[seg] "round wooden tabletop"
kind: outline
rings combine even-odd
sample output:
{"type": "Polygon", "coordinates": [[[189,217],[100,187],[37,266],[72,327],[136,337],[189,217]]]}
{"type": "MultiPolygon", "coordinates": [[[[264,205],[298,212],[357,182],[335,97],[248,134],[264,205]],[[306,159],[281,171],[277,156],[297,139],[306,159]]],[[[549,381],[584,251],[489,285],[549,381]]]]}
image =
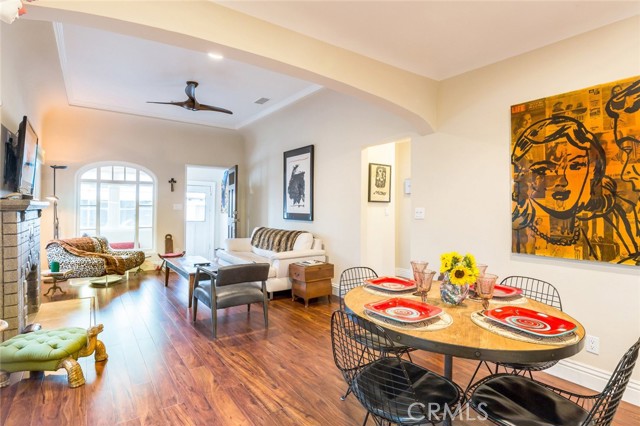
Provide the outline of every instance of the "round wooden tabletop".
{"type": "MultiPolygon", "coordinates": [[[[516,306],[527,308],[576,323],[577,328],[574,332],[578,337],[574,342],[564,346],[525,342],[502,336],[476,325],[471,319],[471,314],[482,309],[481,301],[468,299],[458,306],[446,305],[440,298],[439,282],[435,282],[428,295],[427,303],[441,308],[453,318],[453,324],[443,329],[431,331],[399,330],[390,328],[380,324],[393,340],[408,346],[433,352],[458,357],[496,362],[523,363],[540,362],[558,360],[572,356],[581,351],[584,345],[585,330],[581,324],[566,313],[542,303],[528,299],[526,304],[516,306]]],[[[366,318],[363,306],[367,303],[380,301],[392,297],[373,294],[358,286],[345,295],[345,305],[357,315],[366,318]]],[[[488,309],[500,307],[493,302],[488,309]]],[[[420,297],[402,295],[416,300],[420,297]]]]}

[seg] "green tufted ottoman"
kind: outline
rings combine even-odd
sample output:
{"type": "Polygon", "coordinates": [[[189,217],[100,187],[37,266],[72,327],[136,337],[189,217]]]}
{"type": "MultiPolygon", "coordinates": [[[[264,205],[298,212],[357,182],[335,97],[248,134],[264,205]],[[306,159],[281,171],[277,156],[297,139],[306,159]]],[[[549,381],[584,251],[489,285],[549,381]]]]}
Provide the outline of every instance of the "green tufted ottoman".
{"type": "Polygon", "coordinates": [[[100,324],[87,330],[76,327],[68,327],[51,330],[42,330],[15,336],[0,344],[0,388],[9,385],[9,373],[20,371],[55,371],[61,368],[65,368],[68,375],[68,383],[71,388],[82,386],[85,382],[81,367],[76,360],[80,357],[88,356],[95,352],[95,361],[105,361],[108,357],[104,344],[96,337],[103,329],[104,325],[100,324]]]}

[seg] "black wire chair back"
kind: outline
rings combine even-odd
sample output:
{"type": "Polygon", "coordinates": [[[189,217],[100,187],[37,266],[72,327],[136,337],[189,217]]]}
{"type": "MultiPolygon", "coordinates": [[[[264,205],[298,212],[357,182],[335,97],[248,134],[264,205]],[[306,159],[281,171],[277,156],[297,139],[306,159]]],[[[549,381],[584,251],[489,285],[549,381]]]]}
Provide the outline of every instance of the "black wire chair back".
{"type": "Polygon", "coordinates": [[[577,394],[527,377],[509,374],[497,374],[486,377],[469,387],[467,393],[471,407],[477,410],[483,402],[492,412],[493,408],[489,404],[500,408],[497,412],[489,413],[489,420],[496,424],[503,425],[512,425],[521,418],[523,412],[540,413],[548,420],[552,418],[553,424],[573,424],[587,426],[608,426],[612,424],[616,413],[637,361],[640,347],[640,338],[622,357],[602,392],[590,395],[577,394]],[[499,394],[494,391],[505,383],[510,383],[511,390],[516,389],[522,389],[520,393],[499,394]],[[540,391],[530,391],[536,388],[546,388],[549,394],[556,394],[562,397],[561,401],[554,399],[540,391]],[[570,406],[581,407],[583,411],[579,412],[570,406]],[[512,407],[505,410],[499,407],[512,407]],[[547,407],[541,411],[540,407],[547,407]],[[490,393],[485,392],[490,388],[490,393]]]}
{"type": "MultiPolygon", "coordinates": [[[[558,291],[555,286],[545,281],[531,277],[521,276],[508,276],[501,281],[500,285],[521,289],[524,297],[549,305],[562,311],[562,302],[558,291]]],[[[505,363],[495,362],[495,373],[496,375],[501,367],[513,374],[528,374],[533,379],[532,372],[546,370],[558,363],[555,360],[551,361],[526,364],[505,363]]],[[[485,365],[489,372],[494,373],[494,372],[487,361],[480,361],[469,381],[468,388],[472,384],[481,366],[485,365]]]]}
{"type": "Polygon", "coordinates": [[[586,397],[572,393],[564,392],[564,396],[573,401],[584,408],[588,407],[593,400],[589,416],[583,424],[588,425],[607,426],[612,424],[614,416],[621,401],[637,361],[640,347],[640,337],[637,342],[624,354],[617,366],[609,381],[602,392],[594,397],[586,397]]]}
{"type": "Polygon", "coordinates": [[[464,394],[459,387],[447,379],[422,367],[402,359],[398,353],[383,350],[383,346],[392,346],[393,342],[382,328],[365,319],[343,311],[335,311],[332,316],[332,324],[331,331],[334,360],[356,397],[372,416],[378,425],[390,423],[401,424],[417,424],[432,423],[441,421],[446,412],[455,413],[460,407],[464,394]]]}
{"type": "Polygon", "coordinates": [[[339,284],[340,310],[345,310],[344,297],[349,290],[364,285],[364,281],[368,279],[377,278],[378,276],[376,272],[370,267],[359,266],[357,267],[353,267],[346,269],[341,273],[339,284]]]}
{"type": "Polygon", "coordinates": [[[548,305],[558,309],[562,311],[562,304],[559,292],[553,285],[545,281],[534,278],[522,276],[508,276],[502,280],[501,285],[522,289],[522,295],[528,298],[548,305]]]}

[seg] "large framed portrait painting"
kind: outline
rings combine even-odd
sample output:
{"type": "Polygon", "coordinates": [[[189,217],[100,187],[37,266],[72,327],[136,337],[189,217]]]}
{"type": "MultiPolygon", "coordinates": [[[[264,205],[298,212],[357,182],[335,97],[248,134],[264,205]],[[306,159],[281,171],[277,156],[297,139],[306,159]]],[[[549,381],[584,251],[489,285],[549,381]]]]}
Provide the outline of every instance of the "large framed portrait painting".
{"type": "Polygon", "coordinates": [[[284,202],[283,211],[283,219],[313,221],[314,149],[314,145],[309,145],[304,147],[284,152],[284,179],[283,198],[284,202]]]}
{"type": "Polygon", "coordinates": [[[545,98],[526,102],[511,106],[512,130],[511,138],[512,202],[512,252],[517,253],[640,266],[640,77],[636,76],[545,98]]]}

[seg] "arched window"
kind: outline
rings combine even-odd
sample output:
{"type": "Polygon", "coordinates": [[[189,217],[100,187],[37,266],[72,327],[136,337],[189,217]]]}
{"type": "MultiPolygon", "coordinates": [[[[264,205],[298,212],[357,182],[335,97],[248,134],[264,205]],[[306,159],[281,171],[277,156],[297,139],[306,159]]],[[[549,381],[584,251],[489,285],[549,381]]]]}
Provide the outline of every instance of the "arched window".
{"type": "Polygon", "coordinates": [[[77,205],[78,235],[100,235],[106,237],[113,248],[137,248],[149,250],[154,248],[155,210],[155,179],[150,173],[133,164],[119,163],[91,165],[79,172],[78,189],[79,199],[77,205]]]}

